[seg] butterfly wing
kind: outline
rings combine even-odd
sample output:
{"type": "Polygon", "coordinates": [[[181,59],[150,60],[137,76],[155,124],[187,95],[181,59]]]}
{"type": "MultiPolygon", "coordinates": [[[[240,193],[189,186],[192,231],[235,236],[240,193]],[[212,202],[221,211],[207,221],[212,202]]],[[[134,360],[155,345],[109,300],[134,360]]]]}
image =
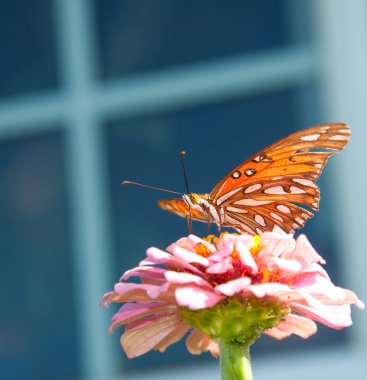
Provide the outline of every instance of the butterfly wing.
{"type": "Polygon", "coordinates": [[[188,205],[181,199],[162,199],[157,202],[158,206],[162,209],[180,216],[185,218],[189,217],[191,211],[191,218],[197,221],[208,222],[207,216],[198,210],[193,208],[189,209],[188,205]]]}
{"type": "Polygon", "coordinates": [[[225,216],[225,224],[230,224],[236,229],[253,234],[271,230],[276,224],[287,232],[291,232],[296,228],[301,228],[304,224],[314,214],[298,205],[305,205],[317,211],[320,198],[319,189],[315,182],[320,175],[329,157],[336,152],[341,151],[349,141],[350,135],[350,128],[345,124],[339,123],[335,124],[325,124],[309,128],[292,134],[260,151],[239,165],[220,181],[211,192],[210,197],[217,206],[223,207],[225,216]]]}

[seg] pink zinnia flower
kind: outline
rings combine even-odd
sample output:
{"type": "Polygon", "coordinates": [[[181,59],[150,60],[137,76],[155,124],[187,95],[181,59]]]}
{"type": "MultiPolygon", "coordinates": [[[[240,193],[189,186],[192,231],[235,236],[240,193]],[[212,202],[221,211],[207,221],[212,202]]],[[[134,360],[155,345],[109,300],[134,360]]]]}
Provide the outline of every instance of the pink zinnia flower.
{"type": "Polygon", "coordinates": [[[154,248],[147,249],[147,258],[135,268],[126,272],[115,286],[113,291],[104,295],[103,300],[104,305],[114,302],[124,304],[113,317],[109,331],[126,324],[121,343],[128,357],[132,358],[153,350],[164,351],[167,347],[181,339],[190,330],[186,343],[188,350],[195,355],[208,350],[216,357],[219,353],[218,345],[223,340],[243,342],[250,345],[262,332],[279,340],[292,334],[307,338],[318,330],[314,320],[337,330],[351,325],[350,304],[356,304],[360,309],[365,306],[352,291],[335,286],[319,263],[325,262],[313,248],[305,236],[301,235],[296,239],[277,228],[259,236],[242,235],[223,233],[218,239],[212,236],[204,239],[191,235],[181,239],[167,248],[167,252],[154,248]],[[125,283],[131,277],[140,277],[141,283],[125,283]]]}

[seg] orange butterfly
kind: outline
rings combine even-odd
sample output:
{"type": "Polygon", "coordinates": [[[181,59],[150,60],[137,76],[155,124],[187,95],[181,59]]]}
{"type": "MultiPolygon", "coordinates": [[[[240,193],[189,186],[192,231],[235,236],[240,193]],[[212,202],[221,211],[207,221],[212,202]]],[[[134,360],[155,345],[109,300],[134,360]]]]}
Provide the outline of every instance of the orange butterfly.
{"type": "Polygon", "coordinates": [[[210,194],[183,194],[181,199],[164,199],[158,201],[158,205],[165,210],[186,218],[190,222],[194,220],[210,223],[214,223],[221,227],[231,227],[241,232],[252,234],[258,234],[268,230],[272,230],[276,224],[289,234],[298,228],[302,228],[305,223],[314,214],[299,205],[305,205],[317,211],[320,197],[319,187],[315,183],[330,156],[344,148],[350,139],[350,129],[348,125],[340,123],[333,123],[316,126],[291,134],[257,153],[236,167],[217,184],[210,194]]]}

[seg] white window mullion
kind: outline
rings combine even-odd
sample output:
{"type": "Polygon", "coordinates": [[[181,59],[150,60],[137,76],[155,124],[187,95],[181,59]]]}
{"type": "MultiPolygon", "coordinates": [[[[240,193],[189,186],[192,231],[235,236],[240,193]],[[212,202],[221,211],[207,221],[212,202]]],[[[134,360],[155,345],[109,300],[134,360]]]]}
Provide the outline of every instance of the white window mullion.
{"type": "Polygon", "coordinates": [[[84,379],[99,376],[103,377],[117,370],[113,346],[115,342],[106,334],[109,323],[109,313],[98,308],[98,303],[102,294],[110,289],[114,279],[110,278],[112,257],[110,220],[108,215],[107,186],[105,178],[105,159],[98,114],[91,101],[94,89],[93,82],[93,71],[95,60],[93,53],[93,27],[89,0],[57,0],[56,14],[59,32],[61,66],[66,94],[68,98],[68,108],[66,117],[67,137],[66,145],[67,165],[71,187],[70,188],[71,208],[73,225],[72,226],[76,297],[78,320],[81,374],[84,379]]]}
{"type": "MultiPolygon", "coordinates": [[[[367,260],[366,248],[364,242],[367,224],[365,218],[367,211],[366,196],[367,180],[365,164],[366,160],[367,125],[367,43],[367,2],[363,0],[346,1],[342,0],[313,0],[315,23],[315,37],[319,68],[319,83],[321,106],[325,120],[334,121],[342,121],[351,125],[352,130],[351,141],[344,153],[332,162],[334,194],[336,209],[338,236],[342,254],[340,260],[343,272],[343,277],[348,282],[343,285],[356,291],[362,300],[367,301],[367,289],[365,283],[367,260]]],[[[365,313],[353,310],[354,325],[350,330],[355,346],[367,356],[367,329],[365,313]]],[[[364,363],[355,363],[356,370],[364,363]]],[[[357,378],[360,373],[356,372],[356,376],[349,374],[351,378],[357,378]]]]}

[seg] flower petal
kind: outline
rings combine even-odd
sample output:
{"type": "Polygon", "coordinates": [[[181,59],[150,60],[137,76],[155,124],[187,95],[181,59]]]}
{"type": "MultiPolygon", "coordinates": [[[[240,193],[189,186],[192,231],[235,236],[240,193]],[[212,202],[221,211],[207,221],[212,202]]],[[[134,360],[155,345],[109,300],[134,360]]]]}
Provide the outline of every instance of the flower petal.
{"type": "Polygon", "coordinates": [[[178,258],[181,262],[192,264],[200,264],[204,266],[208,266],[208,259],[204,258],[204,257],[199,255],[196,253],[187,250],[181,247],[177,246],[176,246],[174,247],[173,248],[173,255],[178,258]]]}
{"type": "Polygon", "coordinates": [[[305,235],[301,234],[296,240],[296,246],[294,251],[294,255],[298,257],[298,259],[303,258],[301,259],[308,263],[306,264],[316,263],[321,262],[319,263],[325,264],[326,262],[316,251],[308,240],[305,235]]]}
{"type": "Polygon", "coordinates": [[[133,322],[126,326],[125,332],[121,337],[121,345],[129,358],[133,358],[141,355],[153,349],[158,345],[181,325],[181,323],[177,316],[160,315],[133,322]]]}
{"type": "Polygon", "coordinates": [[[260,284],[250,285],[246,290],[254,295],[258,298],[263,298],[267,296],[273,296],[277,297],[280,293],[285,292],[289,292],[290,290],[289,286],[284,284],[278,283],[264,283],[260,284]]]}
{"type": "Polygon", "coordinates": [[[278,269],[280,270],[281,274],[281,278],[292,276],[299,273],[301,271],[302,267],[301,263],[295,260],[286,259],[275,257],[270,259],[267,263],[267,268],[271,270],[278,269]]]}
{"type": "Polygon", "coordinates": [[[175,294],[177,303],[181,306],[185,306],[192,310],[203,309],[201,308],[211,307],[218,303],[224,297],[213,292],[207,291],[200,288],[196,286],[187,286],[185,287],[181,287],[176,289],[175,294]]]}
{"type": "Polygon", "coordinates": [[[284,319],[284,321],[281,321],[276,327],[280,330],[285,332],[295,334],[305,339],[317,332],[317,325],[311,319],[300,316],[293,314],[288,314],[284,319]]]}
{"type": "Polygon", "coordinates": [[[166,280],[172,283],[179,284],[195,283],[196,285],[205,287],[206,288],[212,288],[212,286],[206,281],[200,277],[189,273],[171,271],[167,271],[166,270],[165,275],[166,280]]]}
{"type": "Polygon", "coordinates": [[[223,245],[220,250],[217,251],[209,257],[210,262],[219,263],[226,259],[226,258],[232,254],[234,248],[234,244],[232,242],[228,242],[228,243],[223,245]]]}
{"type": "Polygon", "coordinates": [[[306,305],[293,302],[291,306],[295,310],[303,315],[334,329],[341,329],[350,326],[352,322],[350,315],[350,305],[326,305],[319,302],[316,308],[315,303],[311,306],[306,305]]]}
{"type": "Polygon", "coordinates": [[[177,342],[183,338],[185,334],[189,331],[191,327],[183,323],[179,323],[176,328],[157,344],[155,345],[153,349],[158,351],[163,352],[171,345],[177,342]]]}
{"type": "Polygon", "coordinates": [[[258,254],[262,257],[280,257],[288,254],[293,251],[296,245],[292,235],[285,234],[283,231],[279,232],[276,228],[274,232],[264,232],[261,236],[260,245],[264,246],[262,251],[258,254]]]}
{"type": "Polygon", "coordinates": [[[207,241],[199,238],[199,237],[196,236],[191,234],[188,238],[194,245],[198,244],[202,244],[212,253],[216,251],[216,250],[215,246],[211,244],[207,241]]]}
{"type": "Polygon", "coordinates": [[[152,302],[150,303],[127,303],[122,306],[117,313],[113,316],[111,324],[109,328],[109,333],[112,333],[112,330],[118,327],[149,315],[167,312],[171,312],[177,310],[177,306],[173,304],[169,303],[159,302],[152,302]]]}
{"type": "Polygon", "coordinates": [[[213,341],[206,335],[200,331],[194,330],[188,337],[186,341],[186,346],[188,350],[191,354],[198,355],[209,350],[214,357],[219,357],[219,348],[217,344],[213,341]]]}
{"type": "Polygon", "coordinates": [[[232,261],[233,260],[229,257],[227,257],[222,260],[222,261],[211,264],[208,268],[206,272],[209,274],[220,274],[228,272],[233,270],[232,261]]]}
{"type": "Polygon", "coordinates": [[[258,271],[258,267],[251,253],[244,242],[239,240],[236,244],[236,250],[240,259],[241,263],[245,266],[250,268],[252,274],[256,274],[258,271]]]}
{"type": "Polygon", "coordinates": [[[129,279],[131,277],[137,277],[151,279],[160,280],[160,279],[164,280],[164,274],[166,271],[165,269],[156,267],[148,266],[141,266],[134,268],[125,272],[123,276],[121,277],[120,281],[129,279]]]}
{"type": "Polygon", "coordinates": [[[227,296],[233,296],[233,295],[241,292],[245,289],[251,284],[251,280],[248,278],[238,278],[240,279],[233,280],[217,286],[215,287],[215,291],[219,292],[227,296]]]}

